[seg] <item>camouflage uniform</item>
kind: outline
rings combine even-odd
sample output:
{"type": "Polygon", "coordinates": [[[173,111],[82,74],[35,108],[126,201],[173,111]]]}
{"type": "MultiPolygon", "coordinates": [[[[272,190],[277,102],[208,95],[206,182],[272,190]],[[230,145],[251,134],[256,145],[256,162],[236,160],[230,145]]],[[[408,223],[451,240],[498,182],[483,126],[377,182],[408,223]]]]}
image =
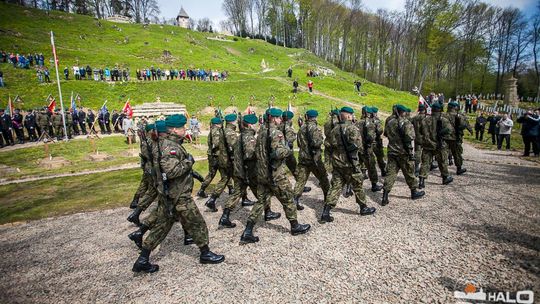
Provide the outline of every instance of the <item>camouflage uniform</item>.
{"type": "Polygon", "coordinates": [[[439,167],[443,180],[449,176],[447,158],[448,160],[448,153],[447,146],[445,141],[452,132],[452,127],[446,116],[440,112],[433,112],[431,116],[426,116],[422,121],[420,129],[420,133],[422,140],[422,163],[419,176],[423,179],[427,179],[431,164],[432,157],[435,157],[439,167]]]}
{"type": "Polygon", "coordinates": [[[382,176],[386,176],[387,171],[386,168],[386,164],[384,158],[384,149],[382,137],[383,132],[383,128],[381,120],[376,116],[375,115],[372,119],[374,124],[375,124],[376,130],[375,145],[373,147],[373,151],[376,157],[377,163],[380,170],[382,176]]]}
{"type": "Polygon", "coordinates": [[[220,172],[221,178],[215,188],[211,196],[215,201],[222,193],[231,180],[233,171],[233,148],[236,144],[237,139],[236,126],[228,122],[224,128],[217,128],[213,133],[212,143],[213,151],[217,150],[218,170],[220,172]]]}
{"type": "Polygon", "coordinates": [[[63,137],[64,137],[64,132],[62,118],[61,114],[58,110],[52,117],[52,124],[54,128],[54,132],[56,137],[59,139],[63,137]]]}
{"type": "Polygon", "coordinates": [[[161,150],[161,160],[159,152],[153,155],[156,160],[155,166],[160,166],[161,172],[167,176],[168,192],[167,198],[168,202],[174,205],[173,217],[169,216],[168,207],[165,200],[165,193],[162,192],[162,180],[157,178],[159,195],[158,204],[156,211],[156,220],[149,234],[143,242],[142,248],[151,251],[157,247],[165,238],[172,227],[176,219],[179,219],[187,233],[192,236],[198,247],[202,247],[208,245],[208,230],[205,221],[194,202],[191,196],[191,192],[193,188],[192,165],[187,152],[178,142],[178,138],[174,135],[160,136],[159,141],[159,147],[161,150]]]}
{"type": "MultiPolygon", "coordinates": [[[[288,120],[282,122],[281,132],[283,133],[286,143],[292,152],[293,151],[294,143],[296,139],[296,134],[292,125],[292,121],[288,120]]],[[[296,180],[298,179],[297,170],[297,161],[293,152],[286,158],[285,163],[287,167],[296,180]]]]}
{"type": "MultiPolygon", "coordinates": [[[[221,126],[212,124],[208,138],[208,148],[207,153],[209,170],[207,175],[204,180],[199,191],[199,194],[202,194],[210,184],[216,175],[218,170],[217,149],[215,150],[213,142],[213,137],[218,137],[220,132],[219,130],[221,126]]],[[[205,197],[205,195],[198,195],[202,197],[205,197]]]]}
{"type": "Polygon", "coordinates": [[[49,128],[51,124],[50,118],[46,111],[44,110],[40,111],[39,111],[37,115],[37,124],[40,130],[40,137],[43,132],[46,132],[49,136],[53,136],[53,134],[49,134],[49,128]]]}
{"type": "Polygon", "coordinates": [[[377,160],[373,150],[375,145],[376,131],[376,126],[373,122],[371,118],[367,117],[363,117],[356,125],[360,131],[362,139],[363,150],[359,150],[359,154],[360,158],[363,162],[362,169],[367,168],[368,175],[372,185],[376,185],[378,182],[378,173],[376,168],[376,164],[377,160]]]}
{"type": "Polygon", "coordinates": [[[318,180],[323,191],[325,200],[329,189],[329,182],[327,172],[322,160],[321,149],[323,142],[323,136],[322,132],[318,127],[316,121],[308,119],[304,125],[299,129],[298,138],[299,154],[297,172],[297,180],[294,189],[294,194],[297,199],[301,196],[310,173],[313,173],[318,180]]]}
{"type": "Polygon", "coordinates": [[[72,112],[66,112],[65,111],[64,116],[66,119],[65,123],[66,125],[67,132],[68,138],[72,139],[72,131],[73,119],[71,113],[72,112]]]}
{"type": "Polygon", "coordinates": [[[419,174],[420,164],[422,160],[422,137],[420,133],[420,127],[422,122],[426,116],[425,112],[421,112],[416,115],[417,116],[412,117],[411,121],[414,127],[415,135],[414,146],[415,168],[416,175],[418,175],[419,174]]]}
{"type": "Polygon", "coordinates": [[[472,129],[468,122],[467,117],[461,113],[459,113],[454,109],[449,108],[447,113],[447,117],[452,127],[453,132],[450,133],[447,138],[446,141],[449,151],[453,157],[455,164],[457,168],[458,174],[465,173],[462,171],[463,161],[463,149],[462,145],[463,139],[463,131],[466,129],[472,133],[472,129]]]}
{"type": "Polygon", "coordinates": [[[331,144],[330,142],[332,129],[337,125],[338,121],[335,115],[329,114],[328,118],[323,127],[324,135],[325,139],[324,140],[324,162],[328,170],[328,171],[332,171],[332,156],[331,144]]]}
{"type": "Polygon", "coordinates": [[[384,192],[390,192],[397,177],[397,173],[401,170],[405,178],[407,184],[412,191],[416,190],[418,185],[418,181],[414,175],[413,149],[412,145],[415,138],[415,131],[413,125],[408,119],[401,117],[390,120],[388,125],[385,126],[384,135],[389,139],[388,148],[388,153],[387,176],[384,182],[384,192]]]}

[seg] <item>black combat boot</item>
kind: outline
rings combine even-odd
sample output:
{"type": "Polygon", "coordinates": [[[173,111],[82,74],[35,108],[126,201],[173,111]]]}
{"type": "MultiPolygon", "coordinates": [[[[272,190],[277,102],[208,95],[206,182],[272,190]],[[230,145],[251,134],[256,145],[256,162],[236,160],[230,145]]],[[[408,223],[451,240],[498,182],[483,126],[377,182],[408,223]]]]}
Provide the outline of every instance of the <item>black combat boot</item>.
{"type": "Polygon", "coordinates": [[[382,190],[383,189],[383,185],[381,185],[376,182],[372,183],[371,191],[373,192],[377,192],[382,190]]]}
{"type": "Polygon", "coordinates": [[[293,200],[297,208],[297,210],[303,210],[304,208],[304,206],[300,204],[299,199],[299,197],[294,197],[293,200]]]}
{"type": "Polygon", "coordinates": [[[334,218],[330,215],[331,208],[330,206],[325,204],[323,208],[323,209],[320,221],[321,223],[332,222],[333,222],[334,218]]]}
{"type": "Polygon", "coordinates": [[[414,190],[411,190],[411,199],[414,200],[421,198],[425,195],[425,191],[417,191],[416,189],[412,189],[414,190]]]}
{"type": "Polygon", "coordinates": [[[465,173],[466,171],[467,173],[467,169],[461,167],[457,167],[456,175],[457,173],[457,175],[461,175],[465,173]]]}
{"type": "Polygon", "coordinates": [[[388,205],[389,201],[388,194],[389,196],[389,191],[385,190],[383,192],[382,202],[381,200],[381,205],[384,206],[388,205]]]}
{"type": "Polygon", "coordinates": [[[234,188],[232,186],[228,185],[227,184],[228,190],[228,194],[231,195],[233,194],[234,190],[234,188]]]}
{"type": "Polygon", "coordinates": [[[206,244],[205,246],[201,247],[200,250],[200,263],[203,264],[217,264],[222,262],[226,259],[224,255],[219,255],[212,252],[206,244]]]}
{"type": "Polygon", "coordinates": [[[202,188],[197,192],[197,196],[201,198],[206,198],[209,196],[205,193],[205,189],[202,189],[202,188]]]}
{"type": "Polygon", "coordinates": [[[425,187],[425,178],[423,177],[419,177],[419,181],[418,188],[420,189],[424,189],[425,187]]]}
{"type": "Polygon", "coordinates": [[[363,216],[374,214],[376,210],[376,208],[374,207],[361,206],[360,209],[360,215],[363,216]]]}
{"type": "Polygon", "coordinates": [[[216,207],[215,203],[217,199],[216,197],[212,196],[211,196],[209,200],[205,203],[205,205],[209,210],[209,211],[213,212],[217,212],[219,210],[216,207]]]}
{"type": "Polygon", "coordinates": [[[258,242],[259,241],[259,237],[253,235],[253,230],[255,223],[249,221],[246,223],[246,227],[242,235],[240,240],[240,244],[245,244],[258,242]]]}
{"type": "Polygon", "coordinates": [[[141,224],[139,229],[133,232],[128,235],[128,238],[134,242],[139,249],[143,249],[142,248],[143,237],[145,233],[149,229],[146,225],[142,224],[141,224]]]}
{"type": "Polygon", "coordinates": [[[269,208],[264,210],[264,220],[267,221],[271,221],[280,218],[281,214],[278,212],[274,212],[269,208]]]}
{"type": "Polygon", "coordinates": [[[219,225],[228,228],[232,228],[236,227],[236,224],[231,222],[229,217],[230,215],[230,209],[226,208],[224,208],[223,213],[219,221],[219,225]]]}
{"type": "Polygon", "coordinates": [[[255,202],[250,200],[245,193],[242,199],[241,205],[244,207],[248,206],[252,206],[256,203],[255,202]]]}
{"type": "Polygon", "coordinates": [[[146,249],[142,249],[140,255],[134,264],[132,270],[134,272],[143,272],[150,273],[157,272],[159,269],[159,265],[155,264],[151,264],[149,261],[150,250],[146,249]]]}
{"type": "Polygon", "coordinates": [[[447,185],[451,183],[452,181],[453,183],[453,177],[451,176],[445,176],[447,177],[443,177],[443,181],[442,183],[443,185],[447,185]]]}
{"type": "Polygon", "coordinates": [[[138,226],[140,226],[141,225],[139,217],[143,210],[137,207],[128,217],[127,220],[128,221],[138,226]]]}
{"type": "Polygon", "coordinates": [[[311,191],[312,190],[311,187],[304,187],[303,189],[303,193],[306,193],[311,191]]]}
{"type": "Polygon", "coordinates": [[[193,239],[188,233],[188,232],[184,230],[184,245],[189,246],[187,245],[191,245],[195,243],[193,239]]]}
{"type": "Polygon", "coordinates": [[[130,209],[135,209],[137,207],[139,199],[139,196],[137,195],[136,194],[133,198],[132,202],[130,204],[130,209]]]}
{"type": "Polygon", "coordinates": [[[308,224],[299,224],[297,220],[292,220],[291,222],[290,220],[291,228],[291,234],[294,235],[304,234],[308,232],[309,231],[311,226],[308,224]]]}

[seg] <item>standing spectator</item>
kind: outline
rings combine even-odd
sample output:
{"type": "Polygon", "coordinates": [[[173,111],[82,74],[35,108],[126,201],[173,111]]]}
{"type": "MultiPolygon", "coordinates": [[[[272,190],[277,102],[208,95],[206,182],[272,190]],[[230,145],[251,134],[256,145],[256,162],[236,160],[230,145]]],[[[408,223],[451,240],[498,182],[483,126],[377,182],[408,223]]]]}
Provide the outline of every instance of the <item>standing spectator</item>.
{"type": "Polygon", "coordinates": [[[104,81],[104,70],[101,68],[100,67],[99,72],[100,81],[104,81]]]}
{"type": "Polygon", "coordinates": [[[24,144],[24,134],[23,115],[19,112],[21,112],[20,109],[15,109],[14,112],[12,119],[12,124],[19,144],[24,144]]]}
{"type": "Polygon", "coordinates": [[[85,136],[87,134],[86,127],[86,114],[83,110],[80,106],[77,112],[78,119],[80,130],[85,136]]]}
{"type": "Polygon", "coordinates": [[[36,114],[34,110],[29,110],[27,115],[25,116],[24,121],[24,125],[27,131],[29,138],[30,141],[37,141],[38,137],[37,136],[36,129],[37,127],[36,114]]]}
{"type": "Polygon", "coordinates": [[[313,81],[309,80],[307,84],[310,94],[311,93],[313,92],[313,81]]]}
{"type": "Polygon", "coordinates": [[[196,116],[194,114],[190,120],[190,128],[192,137],[192,141],[196,143],[198,142],[198,140],[200,132],[200,124],[196,116]]]}
{"type": "Polygon", "coordinates": [[[361,89],[361,85],[362,85],[360,81],[361,80],[355,80],[354,82],[355,88],[358,93],[360,93],[361,89]]]}
{"type": "Polygon", "coordinates": [[[504,113],[502,118],[497,124],[499,128],[498,150],[501,150],[503,143],[504,139],[506,142],[506,151],[510,150],[510,143],[511,133],[513,126],[513,121],[509,118],[508,114],[504,113]]]}
{"type": "Polygon", "coordinates": [[[483,141],[483,136],[485,128],[486,122],[487,124],[487,120],[484,116],[484,113],[480,113],[480,115],[476,118],[475,129],[475,134],[476,140],[483,141]]]}
{"type": "Polygon", "coordinates": [[[114,132],[116,133],[120,133],[121,131],[121,125],[119,121],[119,116],[120,116],[116,110],[113,110],[112,119],[113,126],[114,128],[114,132]]]}
{"type": "Polygon", "coordinates": [[[43,83],[43,70],[42,72],[41,68],[37,68],[36,75],[38,79],[39,83],[43,83]]]}
{"type": "Polygon", "coordinates": [[[92,131],[93,130],[97,135],[97,130],[95,130],[94,125],[95,119],[95,115],[91,109],[89,109],[88,112],[86,120],[88,124],[88,132],[91,133],[92,131]]]}
{"type": "Polygon", "coordinates": [[[465,99],[465,113],[471,113],[472,111],[472,102],[471,97],[469,94],[465,99]]]}
{"type": "Polygon", "coordinates": [[[3,74],[3,73],[0,69],[0,87],[4,87],[3,74]]]}
{"type": "Polygon", "coordinates": [[[472,101],[472,109],[474,113],[476,113],[478,108],[478,100],[476,96],[473,96],[472,101]]]}
{"type": "Polygon", "coordinates": [[[64,71],[62,72],[64,72],[65,80],[68,80],[69,76],[69,71],[68,67],[65,67],[64,71]]]}
{"type": "Polygon", "coordinates": [[[438,102],[441,106],[444,105],[444,95],[443,93],[439,93],[438,98],[438,102]]]}
{"type": "Polygon", "coordinates": [[[106,67],[104,71],[105,79],[107,81],[111,81],[111,73],[108,67],[106,67]]]}
{"type": "Polygon", "coordinates": [[[84,67],[80,67],[82,68],[79,68],[80,80],[86,79],[86,71],[84,67]]]}
{"type": "Polygon", "coordinates": [[[92,74],[93,71],[92,70],[90,66],[88,65],[87,64],[86,70],[86,74],[89,80],[90,80],[90,78],[92,74]]]}
{"type": "Polygon", "coordinates": [[[523,156],[529,156],[530,154],[531,144],[532,146],[534,155],[539,156],[540,152],[540,148],[538,145],[538,138],[540,134],[540,118],[537,113],[533,113],[530,109],[522,116],[517,119],[517,122],[522,124],[521,134],[523,139],[524,145],[524,152],[523,156]]]}
{"type": "Polygon", "coordinates": [[[80,80],[79,66],[78,68],[78,66],[73,66],[73,74],[75,78],[75,80],[80,80]]]}
{"type": "Polygon", "coordinates": [[[77,136],[78,135],[80,135],[79,126],[79,116],[76,110],[71,108],[69,113],[66,113],[66,115],[71,115],[72,119],[71,118],[72,124],[72,125],[68,127],[73,129],[73,134],[77,136]]]}
{"type": "Polygon", "coordinates": [[[290,68],[289,66],[287,73],[288,77],[291,78],[292,78],[293,71],[291,66],[290,68]]]}
{"type": "Polygon", "coordinates": [[[488,133],[489,134],[491,134],[492,144],[493,145],[497,144],[497,146],[499,142],[499,138],[498,136],[499,130],[498,123],[501,118],[496,111],[490,115],[487,120],[489,122],[488,133]]]}
{"type": "Polygon", "coordinates": [[[111,133],[110,119],[110,115],[109,111],[105,108],[104,110],[103,117],[103,122],[106,129],[107,134],[111,134],[112,132],[111,133]]]}
{"type": "Polygon", "coordinates": [[[122,120],[122,124],[121,127],[123,131],[125,136],[129,143],[129,139],[128,138],[134,134],[133,129],[133,119],[126,115],[122,120]]]}
{"type": "Polygon", "coordinates": [[[141,73],[140,69],[136,69],[136,76],[137,80],[141,80],[141,73]]]}
{"type": "Polygon", "coordinates": [[[44,74],[45,81],[48,83],[52,82],[51,81],[49,75],[50,77],[50,73],[47,67],[45,67],[44,70],[43,74],[44,74]]]}
{"type": "Polygon", "coordinates": [[[293,82],[293,93],[297,94],[296,93],[298,92],[298,88],[299,84],[296,78],[293,82]]]}
{"type": "Polygon", "coordinates": [[[5,143],[6,145],[10,145],[11,143],[12,147],[15,144],[13,139],[12,132],[12,121],[10,115],[6,114],[3,108],[0,108],[0,130],[4,138],[5,143]]]}

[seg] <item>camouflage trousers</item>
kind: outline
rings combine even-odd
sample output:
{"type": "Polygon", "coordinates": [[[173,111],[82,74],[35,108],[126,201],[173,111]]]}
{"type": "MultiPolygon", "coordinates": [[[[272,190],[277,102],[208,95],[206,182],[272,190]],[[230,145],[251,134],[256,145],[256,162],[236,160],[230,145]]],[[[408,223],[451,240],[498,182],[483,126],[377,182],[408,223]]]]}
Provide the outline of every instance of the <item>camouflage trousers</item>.
{"type": "Polygon", "coordinates": [[[463,165],[463,147],[461,142],[457,141],[445,141],[448,145],[449,154],[453,155],[454,162],[457,168],[464,166],[463,165]]]}
{"type": "MultiPolygon", "coordinates": [[[[59,137],[65,137],[65,135],[63,125],[59,125],[61,126],[55,126],[54,131],[56,136],[59,137]]],[[[67,136],[70,137],[72,136],[71,131],[71,127],[68,125],[66,125],[67,132],[67,136]]]]}
{"type": "Polygon", "coordinates": [[[216,198],[220,196],[223,192],[226,187],[226,186],[231,184],[232,176],[231,177],[232,169],[230,168],[217,167],[221,177],[213,192],[212,192],[211,196],[216,198]]]}
{"type": "Polygon", "coordinates": [[[144,194],[139,200],[137,207],[143,211],[145,211],[158,197],[158,192],[152,181],[148,184],[148,188],[147,190],[144,194]]]}
{"type": "Polygon", "coordinates": [[[237,206],[239,201],[247,194],[247,187],[249,186],[255,196],[257,197],[257,189],[256,176],[250,177],[248,184],[244,179],[237,177],[233,176],[234,186],[232,195],[230,195],[225,203],[224,207],[230,209],[228,210],[233,210],[237,206]]]}
{"type": "Polygon", "coordinates": [[[388,157],[387,171],[387,175],[384,182],[384,190],[390,192],[395,182],[399,170],[401,170],[405,178],[407,184],[411,190],[416,190],[418,186],[418,181],[414,173],[414,162],[408,160],[408,155],[402,155],[398,156],[389,154],[388,157]]]}
{"type": "Polygon", "coordinates": [[[327,172],[331,172],[333,171],[332,164],[331,150],[327,149],[324,149],[324,164],[327,170],[327,172]]]}
{"type": "Polygon", "coordinates": [[[377,183],[378,181],[377,163],[377,159],[375,154],[373,148],[369,147],[365,151],[362,158],[364,162],[364,165],[362,169],[367,169],[369,180],[373,183],[377,183]]]}
{"type": "Polygon", "coordinates": [[[430,169],[433,157],[435,157],[439,167],[439,169],[443,178],[449,176],[448,169],[448,152],[446,148],[442,148],[438,150],[429,150],[424,148],[422,151],[422,163],[420,172],[419,176],[425,179],[427,179],[430,169]]]}
{"type": "Polygon", "coordinates": [[[362,208],[366,206],[366,198],[364,190],[362,186],[363,180],[363,176],[361,172],[355,173],[352,168],[334,168],[329,192],[326,199],[325,204],[333,208],[337,205],[339,198],[341,195],[343,187],[350,183],[354,192],[356,203],[362,208]]]}
{"type": "Polygon", "coordinates": [[[217,173],[218,169],[218,167],[209,165],[209,169],[208,173],[203,182],[200,189],[203,191],[208,187],[214,178],[217,173]]]}
{"type": "Polygon", "coordinates": [[[383,144],[381,139],[379,142],[378,140],[373,148],[373,151],[376,157],[377,163],[380,170],[382,171],[386,169],[386,164],[384,158],[384,149],[383,144]]]}
{"type": "Polygon", "coordinates": [[[148,191],[149,187],[149,186],[152,182],[152,181],[151,177],[143,172],[143,174],[141,178],[141,180],[135,194],[135,197],[140,198],[148,191]]]}
{"type": "Polygon", "coordinates": [[[296,181],[298,177],[297,172],[297,161],[293,153],[291,153],[289,157],[286,158],[285,163],[287,167],[295,179],[296,181]]]}
{"type": "Polygon", "coordinates": [[[289,181],[286,176],[275,177],[275,184],[263,184],[259,183],[257,187],[257,201],[254,205],[248,218],[248,222],[256,223],[259,219],[264,210],[270,206],[271,197],[274,196],[279,200],[283,207],[287,219],[290,221],[297,219],[297,212],[296,205],[293,201],[293,194],[290,182],[289,181]]]}
{"type": "Polygon", "coordinates": [[[299,198],[302,194],[305,186],[311,172],[317,178],[323,191],[324,199],[327,196],[330,186],[326,169],[324,165],[320,159],[318,162],[310,165],[300,163],[297,168],[297,178],[296,183],[294,189],[294,196],[299,198]]]}
{"type": "Polygon", "coordinates": [[[415,165],[415,167],[419,167],[422,161],[422,155],[423,147],[419,144],[415,144],[414,147],[415,165]]]}
{"type": "Polygon", "coordinates": [[[191,197],[184,198],[180,198],[176,205],[174,217],[170,217],[162,197],[160,195],[157,207],[155,210],[155,220],[148,235],[143,242],[143,248],[152,251],[165,239],[173,225],[178,219],[181,223],[186,233],[190,235],[199,248],[209,244],[208,230],[205,221],[195,203],[191,197]]]}

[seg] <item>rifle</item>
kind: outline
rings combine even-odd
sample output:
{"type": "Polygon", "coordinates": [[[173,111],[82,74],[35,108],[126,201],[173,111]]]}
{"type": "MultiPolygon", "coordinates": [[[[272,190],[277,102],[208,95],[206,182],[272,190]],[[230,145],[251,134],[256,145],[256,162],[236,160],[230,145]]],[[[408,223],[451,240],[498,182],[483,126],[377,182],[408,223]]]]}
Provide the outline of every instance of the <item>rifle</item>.
{"type": "Polygon", "coordinates": [[[305,130],[305,134],[308,145],[307,149],[311,157],[314,162],[317,161],[313,158],[315,158],[315,154],[312,147],[313,147],[313,141],[311,135],[311,134],[309,131],[309,124],[307,123],[308,119],[306,114],[305,120],[306,118],[305,130]]]}
{"type": "Polygon", "coordinates": [[[442,149],[443,145],[443,141],[442,126],[442,121],[440,116],[437,120],[436,125],[437,146],[437,150],[438,150],[442,149]]]}
{"type": "Polygon", "coordinates": [[[243,135],[244,127],[242,121],[242,115],[243,114],[239,113],[238,118],[239,132],[240,130],[239,141],[240,157],[239,161],[241,162],[242,167],[244,171],[243,178],[246,184],[249,184],[248,170],[246,162],[244,160],[245,153],[244,146],[244,140],[243,135]]]}
{"type": "Polygon", "coordinates": [[[348,144],[343,130],[343,126],[344,122],[341,120],[341,116],[337,114],[338,120],[340,135],[340,137],[342,145],[345,150],[346,155],[348,161],[353,168],[353,171],[355,174],[358,173],[358,169],[353,160],[357,160],[358,158],[353,156],[355,153],[356,155],[358,151],[358,147],[354,144],[348,144]]]}
{"type": "MultiPolygon", "coordinates": [[[[224,144],[225,150],[226,148],[227,157],[229,168],[232,168],[232,164],[233,158],[231,155],[231,152],[229,144],[228,144],[224,129],[224,128],[223,124],[220,129],[221,134],[223,138],[224,144]]],[[[230,175],[232,175],[232,172],[230,172],[230,175]]]]}
{"type": "Polygon", "coordinates": [[[270,135],[270,117],[271,117],[269,112],[270,108],[270,102],[269,104],[268,110],[266,113],[266,126],[267,130],[266,139],[266,150],[268,161],[268,168],[267,172],[269,181],[274,185],[273,174],[272,156],[271,158],[272,151],[270,135]]]}
{"type": "Polygon", "coordinates": [[[159,134],[158,129],[157,131],[157,124],[155,127],[155,131],[158,137],[157,140],[157,144],[158,156],[156,169],[157,178],[162,180],[162,190],[165,207],[167,211],[169,217],[174,217],[174,212],[175,206],[170,200],[169,193],[168,180],[166,174],[162,170],[161,165],[162,153],[160,145],[159,134]]]}

